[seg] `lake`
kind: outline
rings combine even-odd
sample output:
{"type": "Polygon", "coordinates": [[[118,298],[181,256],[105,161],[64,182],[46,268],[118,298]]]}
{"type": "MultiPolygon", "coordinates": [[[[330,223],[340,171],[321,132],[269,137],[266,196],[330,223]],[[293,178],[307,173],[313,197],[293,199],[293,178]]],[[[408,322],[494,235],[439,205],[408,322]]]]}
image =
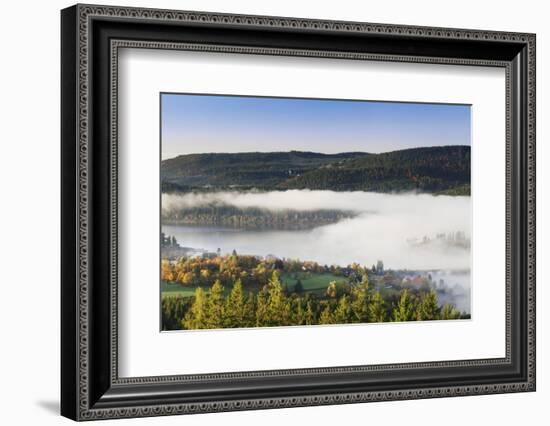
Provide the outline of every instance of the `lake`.
{"type": "Polygon", "coordinates": [[[362,192],[348,192],[293,190],[283,191],[249,193],[229,192],[179,195],[162,194],[162,209],[183,209],[215,202],[221,202],[243,208],[255,207],[271,210],[292,209],[297,210],[339,209],[356,212],[356,217],[344,219],[336,223],[305,230],[253,230],[214,226],[163,225],[162,230],[165,234],[175,236],[180,245],[215,252],[219,249],[223,255],[236,249],[237,253],[263,256],[272,255],[279,257],[316,261],[322,264],[348,265],[354,261],[369,266],[381,259],[387,268],[421,270],[470,269],[471,198],[466,196],[437,196],[426,194],[386,194],[362,192]],[[458,241],[457,235],[461,236],[466,241],[458,241]]]}

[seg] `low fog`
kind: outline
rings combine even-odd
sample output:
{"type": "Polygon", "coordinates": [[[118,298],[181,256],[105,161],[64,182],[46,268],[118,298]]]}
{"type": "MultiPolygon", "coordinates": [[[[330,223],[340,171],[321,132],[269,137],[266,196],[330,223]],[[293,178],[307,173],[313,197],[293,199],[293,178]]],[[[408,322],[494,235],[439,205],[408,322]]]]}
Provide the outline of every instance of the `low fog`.
{"type": "Polygon", "coordinates": [[[243,254],[267,255],[316,261],[320,263],[345,265],[355,262],[367,265],[375,264],[377,260],[382,260],[387,268],[436,270],[441,269],[470,269],[470,251],[465,248],[446,245],[437,241],[422,245],[411,244],[411,240],[420,241],[425,237],[435,239],[436,235],[463,232],[467,238],[471,238],[471,197],[434,196],[427,194],[386,194],[362,192],[347,192],[292,190],[267,192],[225,192],[177,195],[162,194],[162,210],[182,209],[215,203],[227,204],[242,208],[252,207],[279,210],[302,210],[337,209],[357,212],[357,217],[306,231],[248,231],[218,228],[175,226],[163,226],[163,232],[176,237],[182,246],[198,248],[214,251],[218,248],[226,254],[234,249],[243,254]]]}

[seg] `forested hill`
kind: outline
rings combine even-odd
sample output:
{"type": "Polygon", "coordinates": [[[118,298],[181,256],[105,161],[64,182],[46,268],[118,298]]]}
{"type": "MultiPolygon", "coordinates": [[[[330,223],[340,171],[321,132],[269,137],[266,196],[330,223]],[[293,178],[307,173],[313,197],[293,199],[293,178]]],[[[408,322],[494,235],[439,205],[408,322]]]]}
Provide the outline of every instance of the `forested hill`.
{"type": "Polygon", "coordinates": [[[467,195],[470,191],[470,146],[444,146],[439,147],[416,148],[379,154],[373,154],[356,152],[335,154],[325,154],[299,151],[266,153],[200,154],[183,155],[162,162],[161,167],[162,188],[164,192],[237,189],[281,190],[288,189],[326,189],[338,191],[360,190],[382,192],[395,192],[416,190],[433,193],[444,193],[456,195],[467,195]]]}

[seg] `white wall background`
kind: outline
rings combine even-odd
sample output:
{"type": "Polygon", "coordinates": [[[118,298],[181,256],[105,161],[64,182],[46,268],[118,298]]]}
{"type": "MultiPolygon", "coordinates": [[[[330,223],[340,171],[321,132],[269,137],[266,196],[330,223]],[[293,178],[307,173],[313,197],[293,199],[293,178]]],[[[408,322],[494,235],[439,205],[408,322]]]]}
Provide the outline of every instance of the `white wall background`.
{"type": "MultiPolygon", "coordinates": [[[[0,325],[1,329],[0,374],[0,418],[5,425],[30,424],[53,425],[70,423],[58,416],[59,392],[59,179],[59,10],[73,3],[65,1],[53,0],[48,2],[28,1],[3,3],[1,32],[0,101],[0,182],[2,205],[0,212],[0,325]]],[[[302,424],[331,425],[355,420],[362,423],[422,425],[471,425],[489,421],[498,425],[544,424],[548,414],[545,404],[550,400],[549,342],[550,338],[549,292],[545,285],[549,279],[550,235],[548,221],[550,205],[550,170],[544,167],[550,159],[550,149],[546,143],[550,126],[544,120],[550,113],[548,82],[550,71],[550,34],[544,2],[535,0],[513,1],[508,0],[444,2],[433,0],[369,2],[345,0],[334,2],[283,0],[252,1],[248,0],[151,0],[113,1],[103,0],[103,4],[122,4],[136,6],[390,23],[532,32],[537,33],[538,163],[537,243],[538,247],[538,391],[534,393],[351,405],[202,415],[196,416],[110,421],[101,424],[136,424],[241,425],[302,424]]]]}

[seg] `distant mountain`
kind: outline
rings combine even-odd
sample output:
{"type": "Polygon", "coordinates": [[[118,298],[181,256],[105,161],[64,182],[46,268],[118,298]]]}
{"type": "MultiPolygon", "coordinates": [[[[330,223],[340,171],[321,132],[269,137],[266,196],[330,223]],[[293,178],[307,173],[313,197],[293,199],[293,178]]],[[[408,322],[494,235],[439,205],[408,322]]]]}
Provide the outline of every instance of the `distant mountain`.
{"type": "Polygon", "coordinates": [[[433,193],[445,193],[453,195],[467,195],[470,191],[470,146],[443,146],[437,147],[416,148],[379,154],[357,152],[330,154],[297,151],[264,153],[255,152],[241,153],[216,153],[184,155],[162,161],[161,168],[162,192],[198,191],[238,189],[280,190],[289,189],[328,189],[338,191],[348,191],[357,190],[383,192],[395,192],[416,190],[433,193]]]}

